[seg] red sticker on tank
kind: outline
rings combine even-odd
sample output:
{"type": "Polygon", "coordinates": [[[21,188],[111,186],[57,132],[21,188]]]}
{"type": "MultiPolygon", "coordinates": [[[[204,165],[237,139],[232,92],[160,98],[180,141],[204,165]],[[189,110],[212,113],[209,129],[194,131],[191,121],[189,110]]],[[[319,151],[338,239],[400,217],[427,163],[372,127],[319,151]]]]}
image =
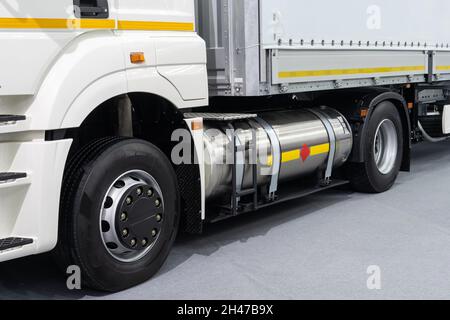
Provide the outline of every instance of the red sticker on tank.
{"type": "Polygon", "coordinates": [[[301,150],[301,155],[303,162],[307,160],[309,157],[311,153],[311,151],[309,147],[305,144],[305,146],[304,144],[301,150]]]}

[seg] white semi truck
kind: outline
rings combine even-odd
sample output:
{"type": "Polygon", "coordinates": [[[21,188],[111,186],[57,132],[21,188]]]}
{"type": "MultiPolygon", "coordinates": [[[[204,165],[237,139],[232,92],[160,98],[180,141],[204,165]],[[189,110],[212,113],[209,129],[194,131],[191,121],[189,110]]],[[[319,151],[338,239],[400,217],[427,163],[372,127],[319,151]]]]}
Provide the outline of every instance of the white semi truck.
{"type": "Polygon", "coordinates": [[[360,192],[384,192],[392,187],[400,170],[409,171],[411,143],[426,140],[434,142],[449,138],[450,130],[449,88],[450,84],[450,2],[443,0],[345,0],[38,0],[1,0],[0,5],[0,262],[53,250],[63,268],[72,265],[80,266],[84,285],[100,290],[117,291],[141,283],[156,274],[168,255],[178,231],[201,233],[206,224],[345,184],[360,192]],[[189,134],[181,149],[178,137],[189,134]]]}

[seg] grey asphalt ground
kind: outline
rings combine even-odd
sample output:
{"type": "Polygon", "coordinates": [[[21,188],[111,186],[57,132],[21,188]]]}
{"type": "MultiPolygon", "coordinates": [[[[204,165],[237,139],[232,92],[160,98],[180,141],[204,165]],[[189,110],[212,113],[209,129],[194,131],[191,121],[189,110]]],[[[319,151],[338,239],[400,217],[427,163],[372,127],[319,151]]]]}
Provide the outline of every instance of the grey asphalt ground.
{"type": "Polygon", "coordinates": [[[407,299],[450,299],[450,143],[432,144],[414,146],[412,174],[402,173],[392,191],[378,195],[357,194],[345,189],[325,192],[211,226],[204,236],[181,236],[165,266],[153,280],[127,291],[110,295],[88,291],[67,291],[64,278],[59,274],[47,255],[37,256],[0,264],[0,298],[19,299],[407,299]],[[366,282],[368,277],[367,268],[372,265],[380,266],[382,290],[368,290],[366,282]]]}

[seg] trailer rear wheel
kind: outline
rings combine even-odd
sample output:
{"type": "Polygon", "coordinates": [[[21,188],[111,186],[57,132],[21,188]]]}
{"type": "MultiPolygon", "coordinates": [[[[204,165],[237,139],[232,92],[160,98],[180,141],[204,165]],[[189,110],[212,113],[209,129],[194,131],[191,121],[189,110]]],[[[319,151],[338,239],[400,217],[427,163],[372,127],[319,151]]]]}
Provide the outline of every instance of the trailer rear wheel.
{"type": "Polygon", "coordinates": [[[179,197],[175,173],[166,156],[157,148],[148,142],[135,139],[115,138],[106,138],[91,143],[72,158],[67,166],[63,186],[61,209],[59,244],[57,250],[63,266],[78,265],[81,270],[81,278],[83,285],[95,289],[114,292],[122,290],[146,281],[158,271],[166,259],[175,239],[179,221],[179,197]]]}
{"type": "Polygon", "coordinates": [[[403,141],[403,128],[399,113],[396,108],[391,102],[386,101],[379,104],[375,109],[369,121],[365,139],[368,142],[364,146],[364,163],[351,163],[348,167],[348,173],[352,186],[356,191],[372,193],[380,193],[388,190],[393,186],[400,171],[404,144],[403,141]]]}

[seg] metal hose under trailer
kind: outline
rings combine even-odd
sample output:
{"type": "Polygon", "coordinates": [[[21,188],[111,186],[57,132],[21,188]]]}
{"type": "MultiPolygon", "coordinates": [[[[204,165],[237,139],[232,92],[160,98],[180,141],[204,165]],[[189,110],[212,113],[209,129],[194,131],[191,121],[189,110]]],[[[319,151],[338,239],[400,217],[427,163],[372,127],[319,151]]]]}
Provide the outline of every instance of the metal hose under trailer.
{"type": "Polygon", "coordinates": [[[433,143],[437,143],[449,140],[450,138],[450,136],[436,138],[431,136],[424,128],[421,122],[419,120],[418,125],[418,127],[424,139],[428,142],[433,143]]]}
{"type": "Polygon", "coordinates": [[[343,115],[334,109],[326,107],[321,108],[268,112],[232,120],[222,117],[219,122],[213,117],[205,118],[204,127],[206,198],[209,203],[217,202],[219,198],[237,196],[234,205],[238,205],[242,195],[250,195],[262,186],[267,186],[266,199],[274,200],[279,187],[317,172],[321,172],[324,185],[330,180],[333,170],[343,165],[349,157],[353,146],[353,135],[350,125],[343,115]]]}

